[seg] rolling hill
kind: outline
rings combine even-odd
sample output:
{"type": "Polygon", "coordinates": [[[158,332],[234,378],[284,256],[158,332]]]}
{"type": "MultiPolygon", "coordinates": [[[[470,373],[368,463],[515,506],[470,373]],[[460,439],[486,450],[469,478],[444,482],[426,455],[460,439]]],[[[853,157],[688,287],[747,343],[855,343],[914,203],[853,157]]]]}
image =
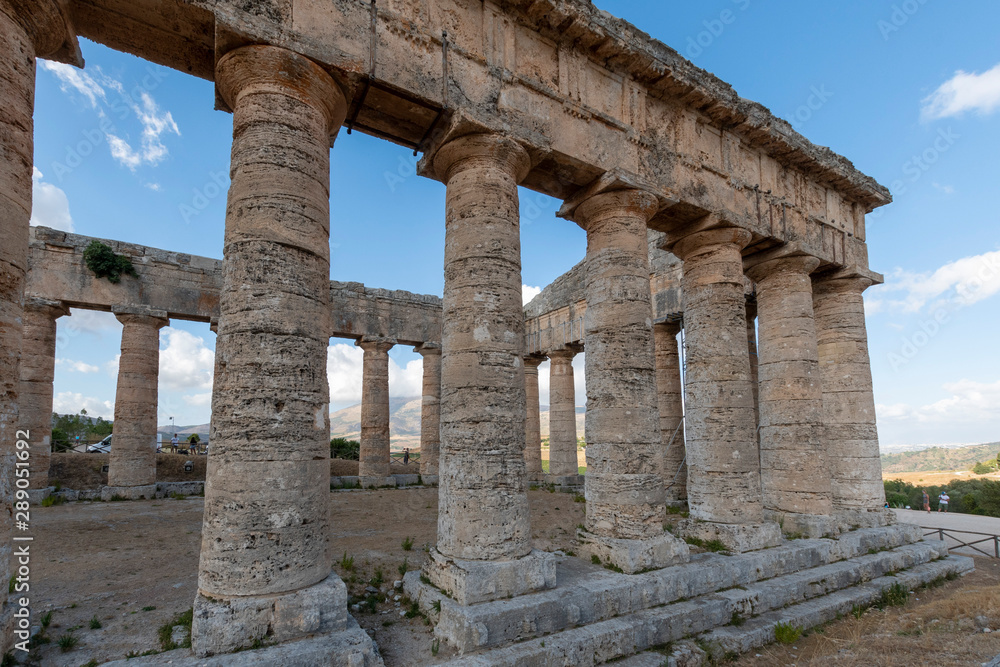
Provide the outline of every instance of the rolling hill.
{"type": "Polygon", "coordinates": [[[883,473],[895,473],[937,471],[970,470],[975,463],[996,457],[1000,451],[1000,442],[952,448],[934,447],[918,451],[884,454],[881,457],[883,473]]]}

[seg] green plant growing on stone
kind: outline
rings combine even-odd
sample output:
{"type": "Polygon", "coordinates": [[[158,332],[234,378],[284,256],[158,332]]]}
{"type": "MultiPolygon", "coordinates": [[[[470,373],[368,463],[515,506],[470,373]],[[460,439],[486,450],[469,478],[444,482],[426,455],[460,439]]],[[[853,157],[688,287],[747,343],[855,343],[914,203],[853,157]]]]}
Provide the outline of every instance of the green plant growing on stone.
{"type": "Polygon", "coordinates": [[[160,626],[157,632],[162,651],[167,651],[179,648],[190,648],[191,644],[191,629],[193,621],[193,607],[187,610],[179,613],[174,616],[172,620],[160,626]],[[186,638],[179,644],[173,641],[173,628],[176,626],[183,626],[186,630],[186,638]]]}
{"type": "Polygon", "coordinates": [[[432,603],[432,608],[435,612],[440,613],[441,611],[441,600],[439,599],[440,600],[435,600],[433,604],[432,603]]]}
{"type": "Polygon", "coordinates": [[[431,584],[431,580],[425,574],[421,573],[420,576],[420,582],[426,585],[430,585],[431,584]]]}
{"type": "Polygon", "coordinates": [[[353,572],[355,568],[355,561],[353,556],[348,556],[345,550],[340,562],[340,565],[344,570],[349,572],[353,572]]]}
{"type": "Polygon", "coordinates": [[[102,628],[102,624],[95,614],[89,622],[89,627],[93,630],[102,628]]]}
{"type": "Polygon", "coordinates": [[[574,494],[574,503],[586,503],[586,497],[582,494],[578,493],[574,494]]]}
{"type": "Polygon", "coordinates": [[[47,629],[50,625],[52,620],[53,613],[54,612],[50,610],[41,616],[40,620],[41,626],[43,630],[47,629]]]}
{"type": "Polygon", "coordinates": [[[793,625],[789,622],[778,622],[775,627],[775,640],[779,643],[789,645],[798,640],[802,635],[802,627],[793,625]]]}
{"type": "Polygon", "coordinates": [[[440,639],[434,639],[431,643],[431,650],[432,656],[437,656],[440,648],[440,639]]]}
{"type": "Polygon", "coordinates": [[[141,610],[144,612],[155,611],[156,607],[151,605],[149,606],[144,606],[141,610]]]}
{"type": "Polygon", "coordinates": [[[412,537],[407,536],[402,542],[401,546],[404,551],[411,551],[414,543],[414,541],[412,537]]]}
{"type": "Polygon", "coordinates": [[[404,576],[408,570],[408,559],[404,557],[404,561],[402,563],[398,568],[398,573],[399,571],[400,576],[404,576]]]}
{"type": "Polygon", "coordinates": [[[42,507],[50,507],[60,505],[64,503],[65,501],[63,497],[58,495],[51,495],[42,499],[41,504],[42,507]]]}
{"type": "Polygon", "coordinates": [[[85,264],[98,278],[106,278],[110,282],[116,284],[120,282],[122,275],[137,277],[136,271],[130,259],[121,255],[116,255],[111,248],[105,244],[95,240],[90,243],[84,251],[83,256],[85,264]]]}
{"type": "Polygon", "coordinates": [[[591,560],[592,564],[597,565],[601,565],[602,563],[600,557],[595,554],[591,556],[591,560]]]}
{"type": "Polygon", "coordinates": [[[86,663],[83,664],[79,667],[98,667],[99,664],[96,659],[92,659],[86,663]]]}
{"type": "Polygon", "coordinates": [[[369,583],[372,586],[377,588],[381,586],[384,581],[384,573],[381,567],[377,567],[374,571],[374,575],[370,578],[369,583]]]}
{"type": "Polygon", "coordinates": [[[419,607],[419,605],[416,601],[412,601],[409,603],[409,607],[404,616],[409,619],[415,618],[421,614],[419,607]]]}
{"type": "Polygon", "coordinates": [[[905,605],[909,598],[909,590],[902,582],[897,582],[882,590],[881,594],[876,604],[880,610],[888,606],[901,606],[905,605]]]}
{"type": "Polygon", "coordinates": [[[745,622],[745,620],[739,612],[733,610],[731,617],[730,625],[737,627],[742,626],[745,622]]]}
{"type": "Polygon", "coordinates": [[[78,637],[68,632],[58,637],[57,644],[62,652],[68,652],[75,648],[79,641],[78,637]]]}
{"type": "Polygon", "coordinates": [[[856,619],[860,620],[866,610],[866,607],[859,605],[853,605],[851,611],[851,615],[856,619]]]}

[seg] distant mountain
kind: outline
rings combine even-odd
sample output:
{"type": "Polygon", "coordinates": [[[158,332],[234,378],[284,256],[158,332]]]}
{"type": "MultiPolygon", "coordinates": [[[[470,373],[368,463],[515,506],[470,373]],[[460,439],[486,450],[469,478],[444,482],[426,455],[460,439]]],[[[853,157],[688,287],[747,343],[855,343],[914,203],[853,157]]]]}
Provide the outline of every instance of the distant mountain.
{"type": "Polygon", "coordinates": [[[893,473],[962,470],[969,470],[978,462],[997,457],[1000,447],[1000,442],[951,448],[933,447],[918,451],[884,454],[881,457],[883,473],[893,473]]]}
{"type": "Polygon", "coordinates": [[[157,432],[165,435],[168,441],[175,432],[182,440],[193,433],[197,433],[202,440],[207,440],[210,428],[210,424],[193,425],[185,426],[178,425],[173,427],[169,424],[157,427],[157,432]]]}
{"type": "MultiPolygon", "coordinates": [[[[422,398],[404,397],[402,398],[390,398],[390,438],[393,448],[398,449],[405,447],[419,447],[422,398]]],[[[360,438],[361,405],[357,404],[330,414],[331,428],[331,437],[342,437],[355,440],[360,438]]],[[[540,415],[542,438],[549,438],[549,407],[542,405],[540,415]]],[[[577,435],[581,438],[584,434],[584,407],[577,407],[577,435]]]]}

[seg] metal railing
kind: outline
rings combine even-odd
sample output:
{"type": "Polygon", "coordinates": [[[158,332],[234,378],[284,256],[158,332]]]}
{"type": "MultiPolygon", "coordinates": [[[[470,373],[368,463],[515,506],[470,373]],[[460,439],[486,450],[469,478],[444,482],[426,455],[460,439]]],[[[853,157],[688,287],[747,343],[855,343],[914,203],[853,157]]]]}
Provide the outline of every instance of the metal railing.
{"type": "Polygon", "coordinates": [[[987,557],[1000,558],[1000,536],[987,533],[982,533],[970,531],[949,529],[945,528],[934,528],[921,526],[921,529],[925,531],[924,537],[937,534],[941,541],[945,541],[946,536],[959,544],[955,546],[948,545],[949,550],[964,548],[969,548],[987,557]],[[974,545],[992,542],[994,547],[993,554],[989,553],[974,545]],[[979,536],[982,538],[967,542],[962,538],[957,537],[954,533],[959,533],[965,535],[979,536]]]}

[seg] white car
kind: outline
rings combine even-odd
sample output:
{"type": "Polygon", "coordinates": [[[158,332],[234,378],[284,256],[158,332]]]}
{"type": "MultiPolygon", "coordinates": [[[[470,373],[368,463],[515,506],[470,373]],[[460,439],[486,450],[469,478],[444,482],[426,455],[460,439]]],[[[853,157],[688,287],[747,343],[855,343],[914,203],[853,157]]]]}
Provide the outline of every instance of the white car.
{"type": "Polygon", "coordinates": [[[110,453],[112,435],[108,435],[99,442],[88,446],[86,449],[86,453],[110,453]]]}

